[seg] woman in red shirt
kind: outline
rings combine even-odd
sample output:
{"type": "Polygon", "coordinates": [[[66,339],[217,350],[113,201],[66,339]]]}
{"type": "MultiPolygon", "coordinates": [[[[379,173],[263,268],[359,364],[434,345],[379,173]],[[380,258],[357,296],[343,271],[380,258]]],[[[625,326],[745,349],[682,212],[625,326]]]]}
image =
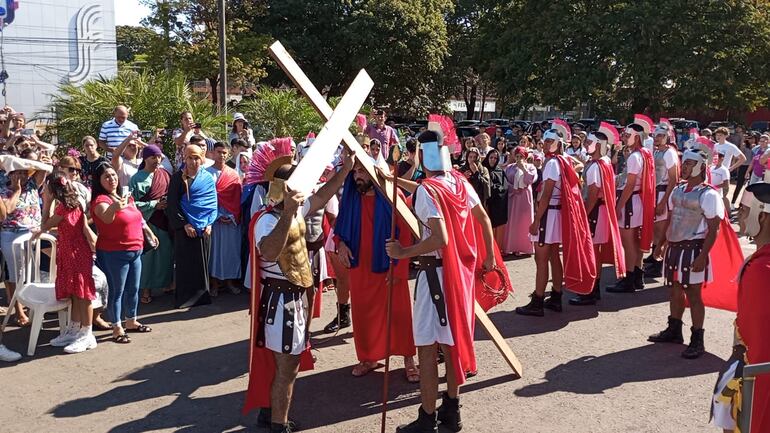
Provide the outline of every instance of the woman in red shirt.
{"type": "Polygon", "coordinates": [[[158,240],[145,223],[141,213],[137,208],[129,194],[118,195],[119,187],[118,175],[110,165],[106,163],[97,166],[92,175],[92,195],[91,210],[98,233],[96,247],[97,265],[106,275],[109,285],[107,317],[113,328],[113,341],[125,344],[131,341],[125,332],[150,332],[151,328],[138,322],[137,315],[141,269],[141,257],[145,236],[158,246],[158,240]],[[121,323],[125,316],[126,322],[125,330],[121,323]]]}

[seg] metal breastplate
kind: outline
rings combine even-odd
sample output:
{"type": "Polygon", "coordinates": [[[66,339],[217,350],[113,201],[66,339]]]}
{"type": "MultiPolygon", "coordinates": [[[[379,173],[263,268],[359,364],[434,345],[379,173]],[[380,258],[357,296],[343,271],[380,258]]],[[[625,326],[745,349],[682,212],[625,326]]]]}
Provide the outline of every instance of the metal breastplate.
{"type": "Polygon", "coordinates": [[[672,207],[670,224],[667,231],[667,238],[669,242],[677,242],[694,239],[698,232],[699,227],[704,217],[704,212],[700,204],[700,199],[703,193],[705,193],[709,187],[705,185],[699,186],[688,192],[685,192],[685,185],[681,185],[674,188],[671,195],[672,207]]]}
{"type": "Polygon", "coordinates": [[[277,260],[278,265],[287,280],[293,284],[306,288],[313,286],[313,278],[307,249],[305,239],[305,223],[303,219],[295,217],[292,221],[291,225],[289,229],[286,243],[277,260]]]}
{"type": "Polygon", "coordinates": [[[664,184],[668,181],[667,176],[667,171],[664,157],[665,157],[666,150],[662,151],[656,150],[654,153],[655,175],[656,185],[664,184]]]}
{"type": "Polygon", "coordinates": [[[323,219],[325,210],[322,208],[312,214],[308,214],[305,218],[305,224],[306,228],[305,235],[305,239],[308,243],[312,243],[318,241],[323,234],[323,219]]]}
{"type": "Polygon", "coordinates": [[[616,190],[622,190],[625,188],[627,180],[627,173],[625,170],[617,175],[616,176],[616,190]]]}

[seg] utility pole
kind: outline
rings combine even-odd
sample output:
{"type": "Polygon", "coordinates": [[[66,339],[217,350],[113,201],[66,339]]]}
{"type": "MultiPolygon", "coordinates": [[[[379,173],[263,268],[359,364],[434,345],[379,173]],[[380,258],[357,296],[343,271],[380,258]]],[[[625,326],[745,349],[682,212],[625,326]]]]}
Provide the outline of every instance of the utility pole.
{"type": "Polygon", "coordinates": [[[165,44],[165,59],[164,64],[166,72],[170,72],[171,70],[170,36],[170,13],[169,6],[167,1],[158,1],[156,4],[160,15],[163,21],[163,37],[165,44]]]}
{"type": "Polygon", "coordinates": [[[219,82],[219,103],[221,112],[226,113],[227,109],[227,69],[226,46],[226,34],[225,27],[226,23],[225,4],[225,0],[218,0],[217,3],[219,19],[218,40],[219,38],[219,53],[220,67],[219,73],[220,77],[219,82]]]}

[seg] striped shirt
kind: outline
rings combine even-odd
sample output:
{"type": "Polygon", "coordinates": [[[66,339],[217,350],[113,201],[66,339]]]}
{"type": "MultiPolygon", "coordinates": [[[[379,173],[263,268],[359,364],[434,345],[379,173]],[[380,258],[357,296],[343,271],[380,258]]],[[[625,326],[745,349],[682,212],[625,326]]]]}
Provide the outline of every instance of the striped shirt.
{"type": "Polygon", "coordinates": [[[123,140],[133,132],[139,130],[138,126],[129,120],[126,120],[122,125],[117,123],[114,118],[107,121],[102,124],[98,139],[106,142],[109,148],[113,149],[119,146],[123,140]]]}

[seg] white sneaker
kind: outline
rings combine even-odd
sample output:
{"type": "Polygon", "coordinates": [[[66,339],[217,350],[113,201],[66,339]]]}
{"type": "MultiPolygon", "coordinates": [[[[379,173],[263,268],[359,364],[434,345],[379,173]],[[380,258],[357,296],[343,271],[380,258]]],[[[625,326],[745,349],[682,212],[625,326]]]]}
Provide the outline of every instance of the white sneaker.
{"type": "Polygon", "coordinates": [[[91,333],[78,333],[76,340],[64,348],[64,351],[71,354],[84,352],[84,351],[95,348],[97,346],[97,342],[94,335],[91,333]]]}
{"type": "Polygon", "coordinates": [[[63,347],[67,346],[76,340],[81,327],[73,325],[73,322],[70,322],[66,328],[60,333],[60,335],[54,338],[50,341],[51,346],[56,347],[63,347]]]}
{"type": "Polygon", "coordinates": [[[19,361],[22,357],[22,355],[9,349],[5,345],[0,344],[0,361],[11,362],[19,361]]]}

